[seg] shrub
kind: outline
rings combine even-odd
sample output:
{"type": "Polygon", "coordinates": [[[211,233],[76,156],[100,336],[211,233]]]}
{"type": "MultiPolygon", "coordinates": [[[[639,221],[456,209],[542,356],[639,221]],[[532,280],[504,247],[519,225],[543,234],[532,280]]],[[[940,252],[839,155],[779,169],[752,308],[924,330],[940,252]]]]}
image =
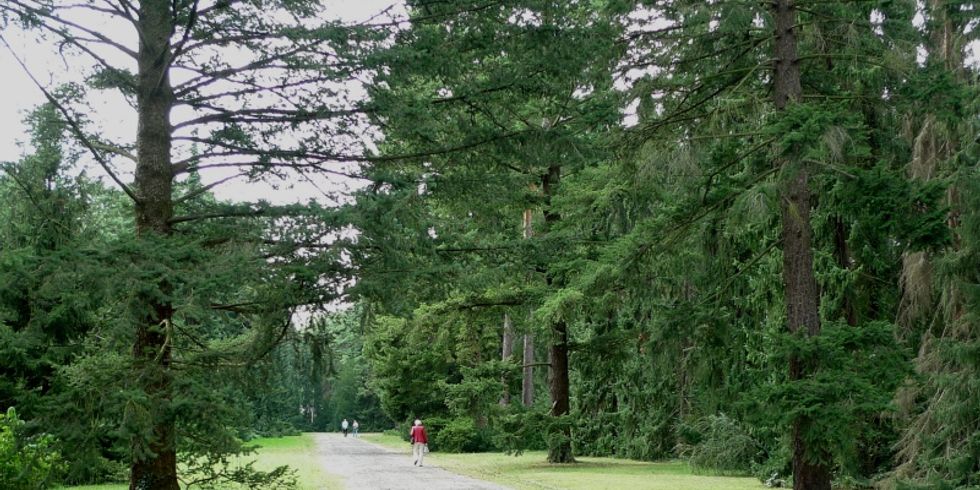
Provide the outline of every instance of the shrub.
{"type": "Polygon", "coordinates": [[[735,420],[724,414],[707,416],[688,426],[680,428],[681,435],[687,441],[679,446],[681,454],[687,457],[691,465],[697,469],[704,469],[724,473],[748,474],[761,457],[762,449],[759,443],[735,420]]]}
{"type": "Polygon", "coordinates": [[[60,454],[53,448],[54,442],[53,437],[46,435],[27,438],[22,435],[23,421],[19,419],[14,408],[10,407],[5,414],[0,414],[0,482],[4,482],[4,488],[11,490],[31,490],[47,488],[53,485],[60,472],[65,468],[60,454]]]}
{"type": "Polygon", "coordinates": [[[548,425],[550,421],[550,416],[543,412],[518,406],[511,407],[512,413],[502,416],[497,421],[500,430],[496,436],[496,445],[509,453],[519,454],[524,451],[533,450],[543,450],[547,448],[547,443],[544,436],[548,431],[548,425]]]}
{"type": "Polygon", "coordinates": [[[491,438],[487,429],[478,429],[471,418],[458,418],[449,421],[437,431],[433,430],[430,439],[439,450],[447,452],[480,452],[492,449],[491,438]]]}
{"type": "MultiPolygon", "coordinates": [[[[440,417],[430,417],[422,419],[423,425],[425,426],[429,439],[428,443],[430,450],[434,450],[443,451],[444,449],[440,445],[439,435],[442,431],[451,421],[451,419],[440,417]]],[[[406,438],[411,426],[411,422],[409,422],[409,427],[405,430],[406,438]]]]}

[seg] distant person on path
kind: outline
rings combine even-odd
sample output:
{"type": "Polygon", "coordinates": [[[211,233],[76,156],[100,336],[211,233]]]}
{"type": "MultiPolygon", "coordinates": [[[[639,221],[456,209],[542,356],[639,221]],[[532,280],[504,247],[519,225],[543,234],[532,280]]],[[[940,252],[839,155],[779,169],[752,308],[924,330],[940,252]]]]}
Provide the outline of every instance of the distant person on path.
{"type": "Polygon", "coordinates": [[[342,420],[341,426],[344,437],[347,437],[349,424],[348,423],[347,419],[346,418],[342,420]]]}
{"type": "Polygon", "coordinates": [[[354,438],[358,437],[358,433],[359,425],[355,418],[352,423],[352,434],[354,438]]]}
{"type": "Polygon", "coordinates": [[[423,460],[425,452],[427,452],[427,435],[424,427],[419,419],[416,419],[410,433],[410,440],[413,446],[413,450],[414,464],[420,467],[423,467],[423,460]]]}

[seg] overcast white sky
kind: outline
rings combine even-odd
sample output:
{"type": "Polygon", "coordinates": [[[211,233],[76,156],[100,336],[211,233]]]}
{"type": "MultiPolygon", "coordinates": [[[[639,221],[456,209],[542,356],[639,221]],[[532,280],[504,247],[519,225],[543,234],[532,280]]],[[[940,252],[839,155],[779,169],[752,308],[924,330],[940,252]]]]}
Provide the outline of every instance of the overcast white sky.
{"type": "MultiPolygon", "coordinates": [[[[0,161],[14,161],[20,158],[26,149],[24,145],[29,139],[23,120],[28,112],[45,101],[44,96],[5,47],[0,46],[0,88],[0,161]]],[[[17,52],[17,56],[27,64],[33,74],[49,88],[68,82],[80,82],[84,74],[73,72],[78,66],[66,66],[53,43],[38,43],[36,33],[10,28],[2,34],[17,52]]],[[[304,201],[314,197],[324,201],[322,191],[336,192],[359,183],[334,177],[314,183],[298,180],[283,183],[278,190],[268,184],[233,181],[214,189],[220,198],[239,200],[265,199],[278,203],[304,201]]],[[[116,141],[132,141],[135,136],[135,113],[120,96],[115,95],[92,93],[89,98],[94,111],[87,116],[106,135],[116,141]]],[[[393,4],[401,4],[401,0],[326,0],[327,16],[354,22],[367,20],[393,4]]],[[[128,25],[104,25],[103,33],[117,39],[135,36],[128,25]]],[[[104,175],[92,162],[85,169],[91,175],[104,175]]],[[[222,175],[204,176],[205,181],[217,179],[222,175]]],[[[350,87],[353,92],[360,92],[357,87],[350,87]]]]}

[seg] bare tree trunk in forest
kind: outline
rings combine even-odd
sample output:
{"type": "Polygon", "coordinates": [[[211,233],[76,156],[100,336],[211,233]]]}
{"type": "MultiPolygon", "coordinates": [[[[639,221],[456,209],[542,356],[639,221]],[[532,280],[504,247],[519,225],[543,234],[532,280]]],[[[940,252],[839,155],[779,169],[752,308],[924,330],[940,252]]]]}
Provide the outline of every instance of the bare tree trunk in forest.
{"type": "Polygon", "coordinates": [[[312,398],[310,406],[311,411],[310,418],[310,422],[316,430],[326,430],[326,425],[324,420],[325,416],[323,412],[324,392],[324,384],[323,375],[324,371],[323,346],[318,335],[311,335],[307,338],[310,345],[311,365],[310,374],[311,392],[312,398]]]}
{"type": "MultiPolygon", "coordinates": [[[[568,414],[570,410],[570,392],[568,350],[568,326],[564,320],[558,320],[551,325],[553,338],[550,348],[549,362],[551,373],[549,382],[552,405],[550,414],[554,417],[562,417],[568,414]]],[[[550,209],[551,199],[556,191],[561,177],[561,166],[551,165],[543,179],[543,192],[548,204],[544,214],[544,219],[549,232],[561,218],[559,214],[550,209]]],[[[549,443],[548,462],[553,463],[564,463],[575,462],[572,453],[570,427],[562,423],[559,439],[556,443],[549,443]]],[[[549,286],[554,285],[554,279],[549,272],[546,278],[549,286]]]]}
{"type": "MultiPolygon", "coordinates": [[[[535,361],[534,350],[534,341],[533,334],[529,333],[525,333],[523,337],[523,358],[522,395],[522,403],[525,407],[529,407],[533,405],[534,397],[534,366],[535,361]]],[[[530,239],[533,235],[533,230],[532,223],[533,213],[531,209],[525,209],[523,215],[523,239],[530,239]]]]}
{"type": "MultiPolygon", "coordinates": [[[[787,156],[779,157],[775,163],[783,169],[784,175],[780,190],[780,200],[782,227],[781,234],[783,253],[783,277],[788,326],[791,332],[814,336],[820,334],[819,293],[814,271],[810,221],[811,198],[806,166],[794,161],[792,153],[787,156]]],[[[788,105],[799,102],[802,97],[800,69],[797,53],[797,41],[794,30],[797,17],[793,0],[776,0],[773,4],[775,16],[774,75],[773,84],[774,103],[778,111],[784,111],[788,105]]],[[[802,416],[793,421],[792,431],[794,490],[831,490],[831,472],[824,462],[826,455],[808,446],[804,436],[812,421],[802,416]]],[[[803,379],[815,369],[814,360],[793,357],[790,361],[790,378],[795,381],[803,379]]]]}
{"type": "MultiPolygon", "coordinates": [[[[170,37],[173,31],[173,16],[170,2],[163,0],[143,0],[139,8],[139,28],[141,32],[138,57],[137,101],[138,111],[137,144],[137,163],[134,183],[138,200],[136,204],[136,228],[139,239],[152,241],[172,234],[169,221],[173,215],[171,150],[172,134],[170,114],[174,98],[168,75],[171,52],[170,37]]],[[[149,399],[153,427],[151,439],[147,445],[136,435],[133,440],[134,458],[131,467],[130,490],[179,490],[176,471],[175,426],[170,407],[172,387],[170,328],[173,309],[169,301],[145,297],[147,314],[138,323],[133,351],[136,379],[140,380],[149,399]]],[[[172,286],[162,283],[157,286],[166,293],[172,286]]]]}
{"type": "MultiPolygon", "coordinates": [[[[512,358],[513,354],[513,328],[509,314],[505,313],[504,316],[502,340],[502,360],[506,362],[512,358]]],[[[504,379],[504,389],[500,401],[500,405],[505,406],[509,405],[510,401],[510,391],[506,377],[504,379]]]]}
{"type": "Polygon", "coordinates": [[[532,406],[534,401],[534,364],[535,360],[533,335],[526,333],[523,337],[523,368],[522,391],[522,404],[526,407],[532,406]]]}

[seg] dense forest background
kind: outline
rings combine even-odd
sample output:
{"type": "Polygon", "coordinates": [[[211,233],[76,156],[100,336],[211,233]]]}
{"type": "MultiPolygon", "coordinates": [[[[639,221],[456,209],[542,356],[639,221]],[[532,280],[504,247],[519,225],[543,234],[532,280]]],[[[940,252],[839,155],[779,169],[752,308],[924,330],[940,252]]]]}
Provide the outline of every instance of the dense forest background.
{"type": "Polygon", "coordinates": [[[749,1],[625,0],[408,0],[400,20],[392,10],[361,24],[323,21],[319,2],[80,1],[93,12],[140,31],[138,51],[88,29],[56,2],[13,0],[0,5],[0,22],[59,40],[87,63],[87,84],[39,85],[50,102],[31,112],[22,158],[0,166],[0,426],[0,458],[34,447],[24,466],[44,477],[30,484],[22,469],[0,467],[29,486],[115,480],[170,482],[177,463],[227,479],[242,478],[222,469],[254,436],[338,429],[341,418],[358,419],[362,431],[398,430],[418,416],[427,421],[435,451],[544,450],[555,464],[594,454],[646,460],[682,457],[701,469],[791,482],[795,488],[980,488],[980,109],[977,49],[979,4],[965,0],[749,1]],[[286,182],[304,178],[329,178],[358,183],[339,200],[279,205],[218,199],[212,191],[229,180],[286,182]],[[140,123],[133,142],[109,141],[91,121],[87,95],[116,90],[132,101],[140,123]],[[133,60],[117,63],[98,49],[116,49],[133,60]],[[214,168],[234,168],[242,173],[215,179],[214,168]]]}

